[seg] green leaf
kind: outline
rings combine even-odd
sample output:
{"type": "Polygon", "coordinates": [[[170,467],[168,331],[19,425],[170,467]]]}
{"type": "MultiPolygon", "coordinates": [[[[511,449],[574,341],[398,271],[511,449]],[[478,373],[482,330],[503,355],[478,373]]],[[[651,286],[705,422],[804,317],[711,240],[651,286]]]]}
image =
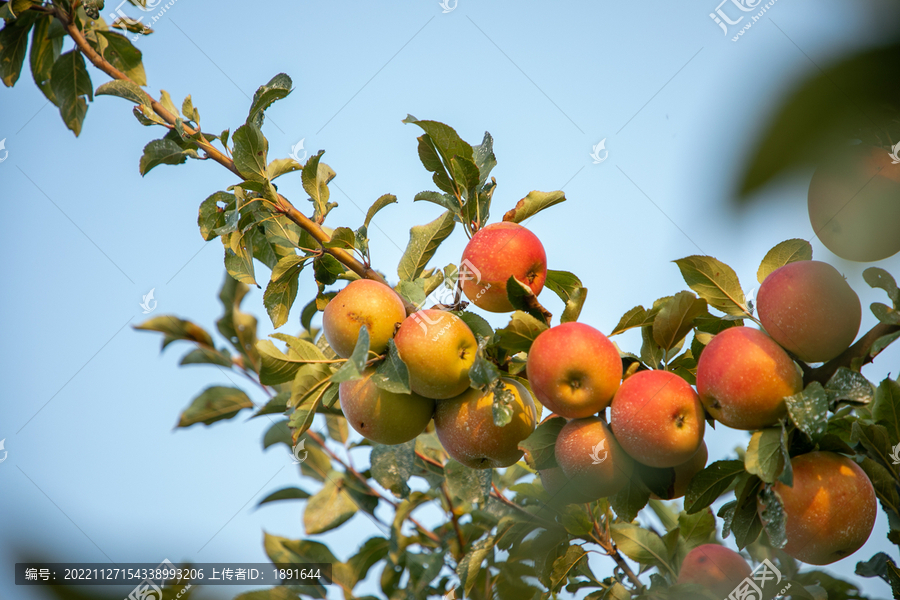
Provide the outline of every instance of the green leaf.
{"type": "Polygon", "coordinates": [[[252,123],[259,128],[263,126],[265,110],[276,101],[284,98],[291,93],[292,81],[290,77],[283,73],[279,73],[266,84],[258,88],[254,95],[249,113],[247,118],[247,122],[252,123]]]}
{"type": "Polygon", "coordinates": [[[232,360],[230,356],[211,348],[203,347],[199,347],[186,354],[178,364],[182,366],[192,364],[209,364],[222,366],[230,368],[232,365],[232,360]]]}
{"type": "Polygon", "coordinates": [[[900,384],[886,377],[879,385],[875,394],[875,399],[872,409],[872,416],[879,424],[885,427],[893,446],[900,441],[900,384]]]}
{"type": "Polygon", "coordinates": [[[302,170],[303,166],[295,160],[291,158],[285,158],[283,159],[275,159],[269,163],[266,170],[267,174],[267,178],[271,181],[283,175],[288,173],[302,170]]]}
{"type": "Polygon", "coordinates": [[[66,126],[78,136],[80,132],[87,110],[86,96],[89,100],[93,100],[93,87],[85,65],[84,59],[80,52],[73,50],[61,55],[54,64],[51,70],[51,85],[54,95],[58,101],[59,110],[66,126]]]}
{"type": "Polygon", "coordinates": [[[759,494],[759,500],[762,506],[761,518],[770,541],[773,547],[782,549],[787,542],[787,538],[785,527],[787,518],[781,498],[775,491],[765,486],[759,494]]]}
{"type": "Polygon", "coordinates": [[[469,376],[471,387],[478,389],[485,390],[490,386],[500,379],[500,373],[497,367],[491,362],[486,359],[480,351],[469,370],[469,376]]]}
{"type": "Polygon", "coordinates": [[[457,566],[457,574],[463,587],[464,597],[467,596],[476,583],[478,574],[481,568],[481,564],[493,550],[495,539],[494,535],[488,535],[488,536],[472,545],[471,550],[459,562],[457,566]]]}
{"type": "Polygon", "coordinates": [[[449,194],[430,191],[424,191],[416,194],[413,201],[424,201],[431,202],[445,209],[450,211],[456,215],[460,214],[461,209],[459,203],[455,197],[449,194]]]}
{"type": "Polygon", "coordinates": [[[487,500],[491,486],[492,469],[472,469],[450,458],[445,466],[445,474],[448,490],[451,495],[465,503],[484,505],[487,500]]]}
{"type": "Polygon", "coordinates": [[[731,524],[731,530],[738,548],[742,549],[756,540],[763,528],[758,512],[757,494],[762,485],[758,477],[749,476],[737,497],[737,502],[731,524]]]}
{"type": "Polygon", "coordinates": [[[693,328],[694,318],[707,313],[707,301],[698,298],[690,292],[683,291],[678,293],[662,305],[653,322],[652,331],[654,339],[659,346],[665,350],[670,350],[683,340],[693,328]]]}
{"type": "Polygon", "coordinates": [[[337,383],[354,380],[362,378],[365,369],[369,351],[369,347],[370,337],[366,325],[361,325],[357,342],[351,355],[338,371],[332,376],[331,381],[337,383]]]}
{"type": "Polygon", "coordinates": [[[646,506],[650,498],[650,490],[636,477],[630,477],[627,482],[624,488],[616,494],[608,499],[610,505],[622,521],[631,522],[637,518],[637,514],[646,506]]]}
{"type": "Polygon", "coordinates": [[[567,421],[562,417],[554,416],[539,424],[533,432],[524,440],[519,443],[518,447],[524,452],[526,463],[535,471],[557,467],[555,456],[555,444],[559,433],[567,421]]]}
{"type": "Polygon", "coordinates": [[[436,121],[424,120],[418,120],[410,114],[402,122],[408,124],[414,124],[418,126],[427,134],[443,157],[445,164],[449,164],[451,158],[458,156],[471,160],[473,157],[473,149],[469,144],[462,140],[455,130],[451,127],[447,125],[436,121]]]}
{"type": "Polygon", "coordinates": [[[389,392],[400,394],[409,394],[411,391],[409,385],[409,375],[407,367],[400,357],[393,339],[389,339],[388,344],[387,357],[377,368],[373,375],[372,380],[378,388],[383,389],[389,392]]]}
{"type": "Polygon", "coordinates": [[[115,67],[124,73],[133,81],[140,86],[145,86],[147,82],[142,60],[142,53],[124,36],[115,32],[97,30],[97,35],[105,40],[106,46],[102,56],[115,67]]]}
{"type": "Polygon", "coordinates": [[[631,309],[624,314],[614,329],[610,334],[610,336],[616,335],[633,328],[652,326],[655,318],[659,311],[660,307],[658,307],[648,310],[639,305],[631,309]]]}
{"type": "Polygon", "coordinates": [[[330,240],[324,244],[324,247],[329,248],[339,248],[354,251],[356,243],[356,237],[354,231],[347,227],[336,227],[333,232],[330,240]]]}
{"type": "Polygon", "coordinates": [[[225,247],[225,253],[224,264],[229,275],[236,280],[246,284],[256,285],[254,265],[253,261],[254,251],[252,235],[244,235],[240,230],[226,235],[221,238],[225,247]]]}
{"type": "MultiPolygon", "coordinates": [[[[514,414],[515,396],[512,391],[508,390],[499,379],[499,371],[497,374],[498,381],[493,387],[492,414],[493,423],[498,427],[504,427],[510,423],[514,414]]],[[[492,363],[486,363],[492,366],[492,363]]]]}
{"type": "Polygon", "coordinates": [[[872,312],[880,322],[889,325],[900,325],[900,311],[894,310],[882,303],[873,303],[869,306],[872,312]]]}
{"type": "Polygon", "coordinates": [[[351,497],[344,489],[345,483],[342,478],[335,479],[337,473],[333,472],[331,476],[327,477],[321,490],[309,498],[303,513],[303,522],[307,535],[319,534],[335,529],[347,521],[357,512],[358,508],[351,497]]]}
{"type": "Polygon", "coordinates": [[[314,259],[313,263],[315,280],[319,283],[325,285],[330,285],[335,283],[338,277],[346,271],[346,267],[335,258],[329,254],[322,254],[314,259]]]}
{"type": "Polygon", "coordinates": [[[699,473],[691,480],[684,502],[685,510],[688,514],[693,514],[707,507],[726,491],[736,477],[744,472],[744,463],[739,460],[724,460],[714,462],[699,473]]]}
{"type": "Polygon", "coordinates": [[[206,347],[213,348],[213,342],[208,332],[193,322],[185,320],[169,315],[160,315],[133,327],[136,330],[156,331],[165,335],[160,349],[165,349],[170,343],[180,340],[196,342],[206,347]]]}
{"type": "Polygon", "coordinates": [[[812,246],[808,241],[801,239],[791,239],[780,243],[767,252],[758,270],[757,279],[760,284],[765,280],[767,276],[777,269],[789,263],[800,261],[812,260],[812,246]]]}
{"type": "Polygon", "coordinates": [[[487,340],[492,338],[494,333],[489,323],[482,316],[466,311],[457,311],[459,312],[454,312],[461,320],[467,324],[476,337],[480,337],[487,340]]]}
{"type": "Polygon", "coordinates": [[[483,140],[481,144],[473,147],[473,160],[479,171],[479,185],[484,185],[493,169],[497,165],[497,161],[493,151],[493,137],[487,132],[485,132],[483,140]]]}
{"type": "Polygon", "coordinates": [[[11,23],[6,23],[4,27],[0,32],[0,78],[7,87],[13,87],[20,76],[26,53],[28,42],[28,35],[39,14],[32,12],[27,12],[11,23]]]}
{"type": "Polygon", "coordinates": [[[645,327],[641,329],[642,339],[642,345],[640,353],[640,360],[654,369],[662,369],[662,363],[666,357],[666,352],[653,338],[652,327],[645,327]]]}
{"type": "Polygon", "coordinates": [[[868,404],[874,397],[873,385],[860,373],[844,367],[839,367],[834,374],[825,385],[824,389],[827,394],[828,401],[832,406],[841,400],[859,404],[868,404]]]}
{"type": "Polygon", "coordinates": [[[693,290],[715,308],[730,315],[741,316],[749,314],[745,299],[738,277],[730,267],[712,257],[695,255],[674,261],[678,266],[686,283],[693,290]]]}
{"type": "Polygon", "coordinates": [[[330,195],[328,185],[336,175],[335,171],[325,163],[319,163],[324,151],[319,150],[319,153],[309,158],[302,172],[302,185],[313,203],[315,220],[320,223],[336,204],[328,202],[330,195]]]}
{"type": "Polygon", "coordinates": [[[888,346],[899,338],[900,338],[900,331],[899,331],[883,336],[877,339],[872,345],[869,352],[869,356],[874,358],[875,357],[888,346]]]}
{"type": "Polygon", "coordinates": [[[587,554],[584,549],[577,545],[572,545],[567,547],[565,554],[557,558],[553,563],[550,578],[551,584],[549,589],[558,591],[561,587],[568,579],[570,575],[574,577],[578,574],[573,572],[576,566],[587,554]]]}
{"type": "Polygon", "coordinates": [[[878,552],[867,561],[858,561],[855,570],[855,574],[860,576],[869,578],[876,577],[880,577],[886,581],[888,580],[887,569],[887,563],[895,563],[888,555],[883,552],[878,552]]]}
{"type": "Polygon", "coordinates": [[[287,487],[269,494],[266,498],[259,502],[257,506],[261,506],[268,503],[287,500],[302,500],[310,498],[310,494],[299,488],[295,487],[287,487]]]}
{"type": "Polygon", "coordinates": [[[253,404],[245,393],[237,388],[221,386],[212,386],[205,390],[193,400],[191,404],[182,414],[177,426],[182,428],[198,423],[209,425],[217,421],[234,417],[241,410],[245,408],[251,408],[253,404]]]}
{"type": "Polygon", "coordinates": [[[146,175],[150,170],[157,166],[162,164],[175,165],[182,164],[186,161],[188,157],[198,158],[197,150],[189,149],[185,150],[176,143],[168,139],[160,139],[149,142],[144,148],[143,154],[140,160],[139,169],[142,176],[146,175]]]}
{"type": "Polygon", "coordinates": [[[33,29],[30,54],[30,62],[33,78],[37,86],[52,103],[57,104],[58,102],[53,92],[51,82],[51,74],[53,65],[61,53],[63,37],[49,37],[49,30],[54,21],[52,15],[45,15],[38,18],[33,29]]]}
{"type": "Polygon", "coordinates": [[[525,312],[536,318],[541,320],[549,324],[552,315],[540,304],[532,289],[527,285],[511,274],[506,284],[507,297],[514,308],[525,312]]]}
{"type": "Polygon", "coordinates": [[[377,199],[368,210],[365,217],[364,226],[368,228],[374,216],[385,207],[398,201],[395,195],[389,194],[384,194],[377,199]]]}
{"type": "Polygon", "coordinates": [[[255,344],[261,360],[259,375],[260,382],[266,385],[272,385],[293,380],[301,368],[310,361],[325,360],[325,356],[313,344],[306,342],[291,349],[288,354],[284,354],[270,340],[260,340],[255,344]]]}
{"type": "Polygon", "coordinates": [[[351,556],[347,561],[347,565],[355,583],[365,579],[370,569],[385,558],[389,552],[390,544],[388,540],[382,537],[375,536],[366,540],[355,555],[351,556]]]}
{"type": "Polygon", "coordinates": [[[134,82],[122,80],[114,80],[99,86],[95,92],[97,96],[104,95],[108,95],[120,97],[138,104],[150,105],[150,100],[148,95],[134,82]]]}
{"type": "Polygon", "coordinates": [[[275,414],[284,414],[288,409],[287,404],[291,395],[289,391],[283,391],[270,398],[268,402],[253,415],[254,418],[260,416],[275,414]]]}
{"type": "Polygon", "coordinates": [[[372,477],[383,487],[389,490],[397,497],[404,498],[409,497],[410,489],[407,483],[413,472],[415,460],[415,440],[403,444],[388,446],[374,443],[370,456],[370,460],[372,477]]]}
{"type": "Polygon", "coordinates": [[[527,352],[538,335],[549,327],[546,323],[522,311],[515,311],[512,316],[510,323],[504,328],[496,331],[500,345],[512,354],[519,352],[527,352]]]}
{"type": "Polygon", "coordinates": [[[789,416],[794,424],[815,443],[825,434],[827,427],[828,398],[824,388],[817,382],[813,382],[799,393],[785,398],[789,416]]]}
{"type": "Polygon", "coordinates": [[[514,208],[504,214],[503,221],[521,223],[537,213],[556,204],[560,203],[566,200],[564,192],[560,191],[546,192],[532,191],[524,198],[519,201],[514,208]]]}
{"type": "Polygon", "coordinates": [[[761,480],[767,483],[773,483],[784,467],[784,460],[781,453],[782,433],[781,427],[771,427],[753,433],[745,455],[744,462],[745,470],[760,477],[761,480]]]}
{"type": "Polygon", "coordinates": [[[714,542],[716,537],[716,521],[711,509],[706,509],[690,515],[682,511],[678,516],[678,524],[680,531],[680,535],[684,542],[688,551],[700,545],[714,542]]]}
{"type": "Polygon", "coordinates": [[[439,246],[452,232],[455,226],[453,215],[448,211],[428,224],[412,227],[410,231],[410,239],[407,247],[398,265],[398,274],[401,280],[412,281],[419,277],[439,246]]]}
{"type": "Polygon", "coordinates": [[[900,492],[898,492],[898,484],[896,475],[890,471],[883,465],[866,456],[859,464],[871,482],[875,491],[876,495],[880,501],[884,510],[888,512],[889,522],[893,522],[900,513],[900,492]]]}
{"type": "Polygon", "coordinates": [[[887,428],[882,425],[876,424],[866,424],[859,421],[854,421],[851,428],[851,443],[859,443],[863,445],[871,458],[878,460],[883,465],[887,466],[893,463],[890,457],[892,453],[892,446],[887,428]]]}
{"type": "Polygon", "coordinates": [[[245,124],[235,131],[232,138],[234,145],[233,157],[235,166],[245,179],[258,182],[266,182],[268,173],[267,162],[268,142],[258,127],[253,124],[245,124]]]}
{"type": "Polygon", "coordinates": [[[299,285],[299,276],[302,270],[305,259],[294,254],[290,254],[281,259],[273,270],[271,279],[264,293],[263,302],[274,328],[279,328],[287,322],[290,310],[296,298],[299,285]]]}
{"type": "Polygon", "coordinates": [[[587,294],[587,289],[583,287],[582,283],[579,278],[570,272],[562,271],[548,270],[546,276],[545,285],[560,297],[565,304],[565,309],[560,319],[561,323],[576,321],[582,310],[587,294]]]}
{"type": "Polygon", "coordinates": [[[863,273],[863,279],[873,288],[879,288],[884,290],[892,301],[895,309],[900,309],[900,291],[893,277],[885,270],[875,267],[869,267],[863,273]]]}
{"type": "Polygon", "coordinates": [[[631,559],[643,564],[654,564],[671,570],[667,560],[668,552],[662,539],[655,533],[647,529],[628,523],[615,523],[610,526],[610,533],[618,548],[631,559]]]}

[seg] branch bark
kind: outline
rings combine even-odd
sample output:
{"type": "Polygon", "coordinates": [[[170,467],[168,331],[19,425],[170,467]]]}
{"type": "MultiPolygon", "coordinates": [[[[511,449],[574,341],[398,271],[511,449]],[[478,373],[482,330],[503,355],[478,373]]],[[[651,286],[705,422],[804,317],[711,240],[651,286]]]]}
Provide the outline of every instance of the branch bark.
{"type": "Polygon", "coordinates": [[[812,369],[804,374],[804,386],[816,381],[824,385],[840,367],[850,367],[852,362],[856,359],[862,359],[862,365],[871,363],[875,358],[869,355],[872,344],[880,338],[900,330],[900,326],[879,323],[866,333],[855,343],[837,357],[819,367],[812,369]]]}
{"type": "MultiPolygon", "coordinates": [[[[58,19],[81,53],[97,68],[114,79],[133,82],[129,77],[106,60],[92,48],[76,25],[63,11],[56,9],[53,14],[58,19]]],[[[332,238],[316,223],[294,207],[286,198],[279,194],[276,209],[308,233],[318,242],[323,245],[332,238]]],[[[387,281],[378,273],[358,260],[349,252],[340,248],[328,248],[324,250],[361,277],[374,280],[387,285],[387,281]]],[[[245,179],[237,169],[232,159],[205,140],[196,140],[197,145],[211,158],[226,168],[241,179],[245,179]]],[[[174,127],[177,118],[160,103],[149,95],[153,111],[170,125],[174,127]]],[[[408,315],[417,309],[403,299],[408,315]]],[[[198,132],[185,124],[184,129],[187,134],[192,135],[198,132]]]]}

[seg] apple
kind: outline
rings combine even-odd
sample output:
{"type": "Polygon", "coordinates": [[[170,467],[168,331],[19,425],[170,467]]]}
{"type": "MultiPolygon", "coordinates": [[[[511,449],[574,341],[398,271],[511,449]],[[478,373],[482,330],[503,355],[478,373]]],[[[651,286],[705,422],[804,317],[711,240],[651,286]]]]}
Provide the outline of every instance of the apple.
{"type": "Polygon", "coordinates": [[[787,541],[783,551],[797,560],[814,565],[827,565],[852,555],[865,543],[873,530],[877,509],[876,495],[872,483],[862,469],[851,459],[832,452],[818,451],[794,457],[790,461],[793,469],[793,488],[778,481],[772,488],[782,498],[786,520],[785,530],[787,541]]]}
{"type": "Polygon", "coordinates": [[[881,148],[865,145],[848,146],[825,161],[816,170],[811,181],[808,194],[808,212],[813,229],[822,243],[837,256],[849,260],[865,262],[877,261],[891,256],[900,251],[900,238],[897,234],[897,224],[900,220],[900,164],[894,164],[888,151],[881,148]]]}
{"type": "Polygon", "coordinates": [[[621,447],[633,458],[643,464],[657,468],[674,467],[684,463],[696,454],[702,442],[705,429],[704,410],[697,393],[686,381],[674,373],[658,370],[647,370],[635,373],[623,382],[616,393],[611,405],[610,425],[621,447]]]}
{"type": "Polygon", "coordinates": [[[507,281],[512,275],[530,288],[536,296],[540,294],[546,278],[547,262],[545,251],[539,239],[530,231],[517,223],[501,222],[488,225],[477,232],[471,239],[463,252],[461,268],[462,288],[467,298],[478,307],[490,312],[510,312],[514,309],[507,296],[507,281]]]}
{"type": "Polygon", "coordinates": [[[450,456],[462,464],[475,469],[499,468],[512,466],[522,458],[523,454],[517,445],[532,433],[536,427],[537,413],[533,399],[525,386],[511,379],[501,379],[503,389],[514,396],[512,421],[501,427],[494,423],[493,414],[494,392],[484,393],[480,390],[471,388],[455,398],[438,402],[434,418],[436,433],[444,448],[450,456]]]}
{"type": "Polygon", "coordinates": [[[452,313],[434,309],[425,309],[412,314],[403,321],[394,339],[400,358],[408,368],[411,391],[426,397],[436,399],[448,399],[460,395],[470,386],[468,372],[476,357],[477,345],[476,338],[465,322],[452,313]]]}
{"type": "Polygon", "coordinates": [[[385,353],[389,340],[393,337],[397,325],[406,318],[406,312],[403,302],[397,293],[388,286],[376,281],[367,279],[359,279],[350,283],[342,290],[326,305],[323,316],[323,328],[325,337],[331,347],[339,357],[346,358],[350,356],[357,342],[361,326],[366,325],[370,338],[369,350],[377,354],[385,353]]]}
{"type": "Polygon", "coordinates": [[[741,555],[723,546],[716,544],[703,544],[692,549],[685,557],[682,563],[676,583],[680,584],[689,583],[701,585],[719,598],[727,598],[744,579],[752,574],[750,566],[741,555]]]}
{"type": "Polygon", "coordinates": [[[567,418],[583,418],[597,413],[608,406],[619,386],[623,373],[622,362],[617,349],[601,332],[586,324],[569,321],[541,332],[534,341],[528,354],[526,369],[529,382],[537,399],[552,412],[567,418]]]}
{"type": "Polygon", "coordinates": [[[561,430],[555,443],[554,450],[557,463],[574,487],[574,493],[593,500],[614,495],[624,488],[633,472],[634,465],[632,460],[619,445],[615,438],[603,420],[596,416],[570,420],[561,430]]]}
{"type": "Polygon", "coordinates": [[[775,270],[766,277],[757,293],[757,308],[760,320],[767,333],[783,347],[805,362],[824,362],[836,357],[852,344],[859,330],[861,319],[861,308],[859,297],[835,268],[827,263],[809,260],[790,263],[775,270]]]}
{"type": "Polygon", "coordinates": [[[375,368],[368,368],[363,373],[363,379],[345,381],[339,384],[340,406],[348,422],[360,435],[373,442],[388,445],[402,444],[415,438],[424,431],[431,420],[435,405],[434,400],[422,397],[417,394],[403,394],[393,393],[377,387],[372,379],[375,372],[375,368]]]}
{"type": "Polygon", "coordinates": [[[761,331],[748,327],[731,327],[715,335],[703,351],[698,362],[696,380],[700,399],[708,413],[721,423],[734,429],[753,430],[773,425],[786,414],[785,397],[799,393],[803,388],[802,378],[794,362],[778,344],[761,331]]]}

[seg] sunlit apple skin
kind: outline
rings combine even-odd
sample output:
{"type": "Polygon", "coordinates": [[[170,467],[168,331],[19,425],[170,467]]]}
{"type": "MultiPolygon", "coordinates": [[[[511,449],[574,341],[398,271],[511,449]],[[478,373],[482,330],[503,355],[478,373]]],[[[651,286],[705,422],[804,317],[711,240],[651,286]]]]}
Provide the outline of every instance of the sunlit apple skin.
{"type": "Polygon", "coordinates": [[[436,433],[444,448],[451,457],[470,468],[481,469],[509,467],[519,461],[524,454],[517,445],[532,433],[536,426],[537,411],[533,400],[526,387],[511,379],[503,379],[504,388],[515,396],[511,422],[501,427],[495,424],[493,418],[494,393],[483,394],[480,390],[470,388],[458,397],[438,402],[434,418],[436,433]]]}
{"type": "Polygon", "coordinates": [[[658,477],[657,481],[669,482],[666,495],[658,496],[652,493],[651,497],[658,499],[673,500],[685,496],[691,480],[701,471],[705,468],[708,460],[708,450],[705,442],[701,442],[700,447],[694,455],[685,462],[674,467],[665,469],[648,468],[641,470],[641,477],[647,483],[649,477],[658,477]]]}
{"type": "Polygon", "coordinates": [[[777,342],[801,360],[810,363],[828,361],[837,356],[851,345],[859,330],[862,315],[859,297],[837,270],[829,264],[818,261],[799,261],[782,266],[768,275],[760,287],[757,296],[757,308],[760,320],[767,333],[777,342]]]}
{"type": "Polygon", "coordinates": [[[697,393],[684,379],[671,372],[656,370],[646,370],[633,374],[621,384],[611,404],[610,425],[621,447],[633,458],[643,464],[654,467],[674,467],[688,461],[698,450],[702,442],[705,429],[704,410],[697,393]]]}
{"type": "Polygon", "coordinates": [[[411,391],[428,398],[447,399],[457,396],[470,387],[468,372],[476,357],[477,341],[468,326],[457,316],[445,311],[426,309],[410,315],[402,323],[394,339],[400,358],[408,366],[411,391]]]}
{"type": "Polygon", "coordinates": [[[370,350],[380,355],[386,350],[388,342],[393,336],[397,325],[406,318],[406,313],[402,300],[396,292],[386,285],[369,279],[360,279],[350,283],[327,304],[323,314],[323,327],[325,338],[338,356],[345,358],[350,356],[357,342],[361,326],[366,325],[370,338],[370,350]]]}
{"type": "Polygon", "coordinates": [[[877,510],[876,496],[872,484],[862,469],[851,459],[832,452],[813,452],[791,458],[793,473],[793,488],[777,481],[773,488],[782,499],[785,511],[787,544],[783,548],[784,552],[802,562],[815,565],[830,564],[853,554],[866,542],[874,526],[877,510]]]}
{"type": "Polygon", "coordinates": [[[547,267],[546,253],[539,239],[529,230],[516,223],[501,222],[485,226],[472,237],[462,254],[462,262],[468,261],[476,269],[463,280],[462,288],[467,298],[478,307],[490,312],[509,312],[514,310],[507,296],[507,282],[510,276],[514,276],[523,283],[529,286],[535,295],[539,295],[546,279],[547,267]]]}
{"type": "Polygon", "coordinates": [[[692,549],[685,557],[682,563],[677,580],[678,584],[691,583],[701,585],[711,592],[716,598],[727,598],[742,581],[752,573],[751,568],[744,558],[737,553],[723,546],[715,544],[704,544],[692,549]]]}
{"type": "Polygon", "coordinates": [[[376,369],[370,368],[363,373],[363,379],[342,382],[339,386],[340,406],[348,422],[359,434],[373,442],[388,445],[402,444],[416,438],[425,429],[434,414],[435,401],[415,394],[397,394],[378,388],[372,379],[376,369]]]}
{"type": "Polygon", "coordinates": [[[701,353],[697,369],[697,389],[704,407],[716,420],[729,427],[742,430],[760,429],[774,424],[786,414],[785,397],[802,391],[802,378],[793,361],[777,343],[761,331],[747,327],[732,327],[717,334],[701,353]]]}
{"type": "Polygon", "coordinates": [[[821,242],[837,256],[853,261],[870,262],[890,257],[900,251],[900,237],[897,233],[897,225],[900,221],[900,164],[894,164],[888,150],[866,145],[854,145],[842,150],[822,163],[813,174],[808,193],[808,209],[812,228],[821,242]]]}
{"type": "Polygon", "coordinates": [[[603,420],[597,417],[570,420],[561,430],[554,448],[557,463],[576,489],[578,494],[593,500],[614,495],[624,488],[633,473],[634,465],[633,461],[622,449],[603,420]]]}
{"type": "Polygon", "coordinates": [[[558,325],[539,334],[533,343],[529,352],[526,366],[528,379],[537,399],[552,412],[567,418],[581,418],[593,415],[606,408],[619,387],[622,376],[622,362],[616,347],[601,332],[583,323],[571,322],[558,325]]]}

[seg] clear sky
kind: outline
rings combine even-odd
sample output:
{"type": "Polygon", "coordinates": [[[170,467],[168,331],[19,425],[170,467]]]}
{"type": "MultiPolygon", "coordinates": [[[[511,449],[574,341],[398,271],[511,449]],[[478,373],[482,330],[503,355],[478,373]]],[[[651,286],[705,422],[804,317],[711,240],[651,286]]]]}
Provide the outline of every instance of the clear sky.
{"type": "MultiPolygon", "coordinates": [[[[287,156],[300,139],[311,154],[321,148],[336,173],[330,225],[360,225],[366,208],[382,193],[395,193],[401,202],[380,212],[370,232],[374,264],[392,279],[410,227],[438,216],[435,205],[411,202],[417,192],[434,187],[416,156],[418,128],[400,123],[407,113],[448,123],[473,144],[488,130],[496,141],[494,219],[530,191],[564,189],[568,199],[528,225],[544,242],[551,268],[576,272],[590,291],[581,320],[609,332],[625,310],[686,288],[672,259],[708,253],[732,265],[749,291],[764,252],[785,238],[811,239],[815,257],[835,265],[859,293],[864,307],[884,298],[861,280],[864,266],[837,259],[815,239],[804,207],[811,169],[768,187],[751,207],[739,212],[731,204],[741,167],[772,112],[795,84],[846,52],[879,43],[887,3],[779,0],[736,44],[709,18],[717,0],[674,2],[509,2],[461,0],[446,14],[437,1],[357,2],[176,0],[141,41],[150,93],[166,88],[177,102],[190,93],[206,130],[234,129],[244,121],[253,91],[281,71],[294,78],[295,92],[269,110],[265,128],[272,158],[287,156]],[[604,138],[609,159],[594,165],[590,149],[604,138]]],[[[73,137],[26,73],[15,89],[0,89],[0,136],[10,154],[0,165],[0,199],[8,227],[0,241],[6,271],[0,305],[6,340],[0,347],[0,436],[9,454],[0,469],[0,599],[39,598],[32,590],[12,589],[12,564],[18,552],[43,551],[60,560],[85,562],[264,561],[262,530],[290,538],[303,537],[300,503],[253,506],[271,491],[294,484],[314,491],[314,482],[300,478],[284,445],[263,452],[260,441],[270,421],[243,417],[211,427],[172,430],[179,412],[207,385],[234,385],[222,372],[210,367],[176,368],[185,347],[173,346],[160,356],[158,337],[130,329],[146,318],[138,302],[154,288],[158,313],[191,318],[212,331],[220,310],[216,293],[224,275],[220,242],[203,243],[196,226],[197,207],[206,196],[237,181],[212,161],[157,168],[142,179],[137,168],[143,145],[161,134],[138,125],[125,101],[103,95],[91,103],[80,139],[73,137]]],[[[882,550],[896,558],[882,513],[865,548],[828,570],[856,580],[875,598],[891,595],[885,584],[852,576],[856,562],[882,550]]],[[[365,516],[321,537],[343,560],[378,529],[365,516]]],[[[729,457],[749,436],[722,428],[707,435],[711,461],[729,457]]],[[[459,230],[441,248],[432,264],[457,263],[466,239],[459,230]]],[[[863,372],[877,382],[900,363],[896,346],[863,372]]],[[[302,209],[308,208],[298,175],[287,175],[278,189],[302,209]]],[[[260,338],[272,331],[257,289],[244,302],[260,319],[260,338]]],[[[900,254],[878,264],[900,278],[900,254]]],[[[639,350],[639,336],[626,335],[616,341],[625,349],[639,350]]],[[[315,293],[311,277],[301,277],[301,300],[315,293]]],[[[541,297],[555,314],[562,306],[549,292],[541,297]]],[[[378,568],[360,592],[377,590],[378,568]]],[[[258,403],[264,396],[232,376],[258,403]]],[[[608,574],[611,564],[598,559],[596,572],[608,574]]],[[[281,331],[297,330],[299,311],[281,331]]],[[[94,87],[108,78],[92,68],[94,87]]],[[[864,308],[863,329],[876,321],[864,308]]]]}

